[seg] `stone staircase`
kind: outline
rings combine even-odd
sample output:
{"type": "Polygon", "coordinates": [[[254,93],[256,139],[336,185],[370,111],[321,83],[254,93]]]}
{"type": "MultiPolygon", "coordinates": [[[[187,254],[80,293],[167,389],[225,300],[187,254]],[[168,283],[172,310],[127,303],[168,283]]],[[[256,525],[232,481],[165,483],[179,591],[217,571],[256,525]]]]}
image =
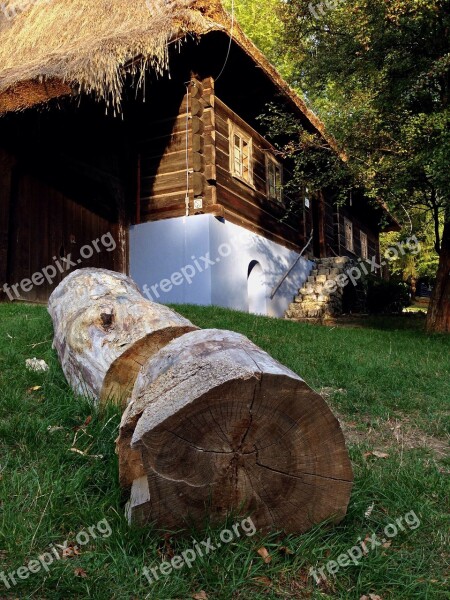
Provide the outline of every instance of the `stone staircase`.
{"type": "Polygon", "coordinates": [[[286,318],[292,320],[322,320],[331,319],[342,314],[343,310],[343,302],[344,288],[338,285],[336,286],[334,291],[330,291],[330,288],[326,286],[326,281],[336,281],[336,277],[345,273],[351,266],[353,261],[347,256],[318,259],[315,262],[315,266],[307,280],[299,291],[299,294],[290,305],[286,313],[286,318]]]}

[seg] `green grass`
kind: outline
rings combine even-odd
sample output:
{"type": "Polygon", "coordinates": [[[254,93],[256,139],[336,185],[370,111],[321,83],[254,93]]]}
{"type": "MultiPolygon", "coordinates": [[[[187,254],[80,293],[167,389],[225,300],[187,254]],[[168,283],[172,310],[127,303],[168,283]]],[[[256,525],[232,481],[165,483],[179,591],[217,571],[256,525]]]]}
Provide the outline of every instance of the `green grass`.
{"type": "Polygon", "coordinates": [[[321,526],[301,536],[284,536],[278,531],[265,538],[244,536],[193,563],[192,569],[183,568],[149,586],[141,569],[160,565],[169,544],[176,554],[192,547],[194,540],[217,539],[220,528],[175,535],[168,542],[163,533],[150,528],[132,530],[125,522],[118,482],[114,443],[120,416],[113,408],[100,416],[85,399],[75,397],[66,383],[51,346],[52,332],[50,320],[43,307],[23,305],[0,305],[0,571],[12,572],[48,550],[50,544],[76,543],[76,534],[106,519],[112,535],[89,540],[78,555],[59,560],[7,590],[0,578],[0,598],[70,599],[75,598],[184,600],[203,590],[210,599],[341,598],[358,600],[363,594],[376,593],[383,599],[446,599],[447,530],[448,465],[432,446],[447,434],[450,392],[450,338],[424,334],[422,319],[368,321],[365,328],[322,327],[251,316],[222,309],[181,306],[175,308],[201,327],[227,328],[241,332],[299,374],[315,389],[328,388],[328,401],[358,436],[351,436],[349,447],[355,474],[355,485],[347,517],[338,527],[321,526]],[[384,526],[414,510],[420,520],[420,526],[394,536],[389,547],[373,550],[356,565],[344,567],[319,585],[308,574],[310,567],[319,568],[374,532],[382,538],[384,526]],[[389,431],[391,423],[401,423],[409,432],[409,441],[424,435],[425,445],[396,443],[389,431]],[[50,366],[48,373],[29,373],[25,368],[26,358],[44,358],[50,366]],[[266,565],[256,551],[264,545],[273,557],[266,565]],[[365,455],[374,448],[388,453],[385,459],[365,455]],[[363,513],[374,503],[373,513],[367,519],[363,513]],[[87,454],[70,451],[73,446],[87,454]]]}

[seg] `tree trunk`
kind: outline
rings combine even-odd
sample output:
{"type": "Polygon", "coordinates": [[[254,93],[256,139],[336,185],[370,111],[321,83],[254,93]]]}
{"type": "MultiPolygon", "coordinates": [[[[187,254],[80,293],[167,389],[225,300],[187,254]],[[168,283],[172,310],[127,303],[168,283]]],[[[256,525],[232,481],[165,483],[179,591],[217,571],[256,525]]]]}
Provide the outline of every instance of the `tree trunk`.
{"type": "Polygon", "coordinates": [[[338,522],[345,516],[352,486],[352,469],[339,424],[320,395],[311,390],[300,377],[276,361],[243,336],[229,331],[204,330],[191,332],[173,340],[148,362],[138,375],[131,399],[122,419],[117,449],[119,456],[121,485],[127,488],[131,485],[131,497],[128,508],[129,521],[139,524],[154,522],[166,528],[184,527],[188,523],[202,526],[208,518],[221,522],[230,511],[250,514],[258,529],[272,528],[299,533],[326,519],[338,522]]]}
{"type": "Polygon", "coordinates": [[[125,275],[102,269],[80,269],[68,275],[52,294],[49,300],[48,309],[54,324],[54,344],[67,380],[77,393],[102,401],[112,399],[125,405],[134,384],[138,372],[148,359],[174,338],[196,329],[189,321],[168,308],[144,299],[135,283],[125,275]]]}
{"type": "Polygon", "coordinates": [[[416,277],[412,276],[411,277],[410,282],[411,296],[411,300],[414,302],[416,300],[417,286],[417,281],[416,277]]]}
{"type": "Polygon", "coordinates": [[[431,298],[427,318],[427,331],[441,333],[450,333],[450,222],[448,219],[444,227],[440,250],[440,258],[436,281],[431,298]]]}

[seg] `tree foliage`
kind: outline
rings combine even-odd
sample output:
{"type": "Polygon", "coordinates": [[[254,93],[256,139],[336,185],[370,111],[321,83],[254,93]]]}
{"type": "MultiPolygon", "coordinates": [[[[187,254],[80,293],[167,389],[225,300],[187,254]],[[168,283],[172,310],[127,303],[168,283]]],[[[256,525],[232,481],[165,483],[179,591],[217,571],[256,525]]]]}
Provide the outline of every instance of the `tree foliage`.
{"type": "Polygon", "coordinates": [[[333,9],[319,3],[311,10],[311,3],[304,0],[289,0],[284,4],[285,42],[290,49],[289,57],[295,67],[294,77],[308,92],[308,97],[332,133],[349,155],[349,166],[371,196],[384,198],[393,208],[418,207],[429,209],[435,221],[435,231],[439,247],[439,216],[450,203],[450,171],[448,167],[450,152],[450,109],[449,104],[450,82],[450,22],[449,3],[442,0],[355,0],[328,3],[333,9]]]}
{"type": "Polygon", "coordinates": [[[283,39],[285,27],[282,18],[284,6],[283,0],[266,0],[259,2],[252,0],[224,0],[224,6],[230,13],[234,8],[234,16],[246,33],[271,62],[275,65],[285,79],[290,80],[293,74],[293,65],[290,59],[288,44],[284,43],[283,39]]]}
{"type": "MultiPolygon", "coordinates": [[[[271,0],[270,4],[276,8],[271,17],[277,21],[273,36],[279,41],[279,47],[272,37],[262,37],[266,16],[258,18],[262,5],[250,0],[235,0],[244,28],[273,60],[283,56],[284,73],[322,120],[348,157],[347,166],[354,187],[363,187],[369,197],[383,199],[403,223],[410,225],[406,214],[413,215],[413,225],[421,228],[427,239],[433,234],[435,253],[449,246],[449,241],[440,238],[450,235],[450,3],[446,0],[303,0],[271,0]],[[253,18],[245,20],[249,6],[253,7],[253,18]],[[280,39],[280,18],[284,25],[280,39]]],[[[304,152],[317,153],[320,146],[319,138],[306,140],[304,131],[300,131],[280,149],[296,157],[299,177],[308,177],[304,152]]],[[[439,275],[447,279],[439,283],[441,301],[450,294],[450,284],[447,266],[442,263],[442,253],[439,275]]],[[[268,111],[272,134],[278,123],[280,135],[284,121],[272,106],[268,111]]],[[[336,183],[336,174],[330,174],[330,184],[336,183]]],[[[433,262],[429,255],[424,264],[433,262]]]]}

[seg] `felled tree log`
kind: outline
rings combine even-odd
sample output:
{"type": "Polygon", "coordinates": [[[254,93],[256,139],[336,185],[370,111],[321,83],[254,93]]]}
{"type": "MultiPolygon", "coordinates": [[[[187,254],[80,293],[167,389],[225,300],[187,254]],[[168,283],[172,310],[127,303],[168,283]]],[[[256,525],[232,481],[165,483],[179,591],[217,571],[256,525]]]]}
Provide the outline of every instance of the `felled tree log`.
{"type": "Polygon", "coordinates": [[[89,268],[75,271],[65,278],[50,297],[48,307],[54,326],[54,344],[67,380],[76,392],[103,402],[112,399],[125,405],[133,387],[138,371],[147,360],[173,339],[197,328],[189,321],[165,306],[148,301],[141,294],[135,283],[125,275],[102,269],[89,268]]]}
{"type": "Polygon", "coordinates": [[[273,528],[293,532],[301,532],[326,519],[338,522],[345,516],[352,486],[352,469],[339,424],[320,395],[311,390],[300,377],[276,361],[243,336],[229,331],[204,330],[191,332],[173,340],[148,362],[138,375],[131,399],[122,419],[118,444],[122,486],[131,486],[131,496],[128,509],[129,521],[139,524],[154,522],[168,528],[180,528],[188,523],[202,526],[207,518],[220,521],[231,511],[250,513],[258,529],[273,528]]]}

